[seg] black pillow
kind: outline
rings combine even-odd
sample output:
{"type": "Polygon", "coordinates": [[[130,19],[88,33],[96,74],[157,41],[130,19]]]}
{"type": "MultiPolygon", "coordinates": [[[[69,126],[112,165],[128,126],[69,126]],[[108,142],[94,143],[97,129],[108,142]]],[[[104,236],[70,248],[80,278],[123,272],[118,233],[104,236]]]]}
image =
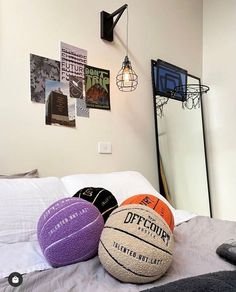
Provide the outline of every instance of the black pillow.
{"type": "Polygon", "coordinates": [[[118,204],[116,199],[114,195],[109,191],[103,188],[87,187],[84,188],[79,190],[73,197],[79,197],[88,201],[92,203],[98,208],[102,215],[104,220],[105,223],[110,214],[114,209],[118,207],[118,204]]]}

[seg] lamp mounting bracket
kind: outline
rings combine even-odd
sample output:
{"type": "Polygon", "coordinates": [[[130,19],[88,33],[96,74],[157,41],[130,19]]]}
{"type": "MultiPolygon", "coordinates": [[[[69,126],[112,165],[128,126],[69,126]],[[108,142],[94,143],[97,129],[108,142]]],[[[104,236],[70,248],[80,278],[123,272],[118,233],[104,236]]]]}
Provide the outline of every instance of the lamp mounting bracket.
{"type": "Polygon", "coordinates": [[[103,11],[100,13],[101,25],[101,39],[108,40],[106,41],[112,42],[113,40],[113,31],[118,21],[125,10],[128,6],[126,3],[125,5],[124,5],[112,13],[111,14],[107,12],[103,11]],[[116,16],[117,16],[115,20],[112,19],[116,16]]]}

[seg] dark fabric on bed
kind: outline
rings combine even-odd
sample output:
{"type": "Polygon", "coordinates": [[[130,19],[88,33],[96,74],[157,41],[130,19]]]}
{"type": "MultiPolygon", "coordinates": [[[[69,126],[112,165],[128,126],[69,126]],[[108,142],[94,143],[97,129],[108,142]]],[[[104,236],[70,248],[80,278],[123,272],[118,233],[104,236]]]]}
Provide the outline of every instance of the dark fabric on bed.
{"type": "Polygon", "coordinates": [[[236,271],[221,271],[223,272],[212,273],[184,279],[180,280],[164,285],[146,290],[143,290],[143,292],[181,292],[236,292],[236,271]]]}
{"type": "Polygon", "coordinates": [[[231,243],[224,243],[217,248],[216,253],[221,257],[225,259],[229,262],[235,265],[236,265],[236,241],[232,241],[231,243]]]}

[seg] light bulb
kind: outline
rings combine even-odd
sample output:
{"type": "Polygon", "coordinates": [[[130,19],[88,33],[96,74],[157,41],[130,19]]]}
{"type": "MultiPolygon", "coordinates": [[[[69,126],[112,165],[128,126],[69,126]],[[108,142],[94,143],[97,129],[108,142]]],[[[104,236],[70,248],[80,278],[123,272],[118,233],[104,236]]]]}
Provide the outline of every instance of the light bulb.
{"type": "Polygon", "coordinates": [[[127,68],[124,68],[123,73],[124,78],[124,82],[129,82],[130,80],[129,72],[129,68],[125,67],[127,68]]]}

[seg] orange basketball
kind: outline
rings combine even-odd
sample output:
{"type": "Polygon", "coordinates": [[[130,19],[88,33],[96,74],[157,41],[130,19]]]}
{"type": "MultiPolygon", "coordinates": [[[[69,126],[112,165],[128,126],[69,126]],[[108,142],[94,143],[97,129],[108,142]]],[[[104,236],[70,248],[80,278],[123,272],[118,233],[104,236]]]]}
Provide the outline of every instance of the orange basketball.
{"type": "Polygon", "coordinates": [[[160,199],[153,195],[149,194],[139,194],[131,197],[122,202],[121,207],[122,205],[133,204],[139,204],[147,206],[151,208],[157,212],[158,214],[162,216],[169,226],[172,232],[174,228],[174,218],[172,212],[168,206],[160,199]]]}

